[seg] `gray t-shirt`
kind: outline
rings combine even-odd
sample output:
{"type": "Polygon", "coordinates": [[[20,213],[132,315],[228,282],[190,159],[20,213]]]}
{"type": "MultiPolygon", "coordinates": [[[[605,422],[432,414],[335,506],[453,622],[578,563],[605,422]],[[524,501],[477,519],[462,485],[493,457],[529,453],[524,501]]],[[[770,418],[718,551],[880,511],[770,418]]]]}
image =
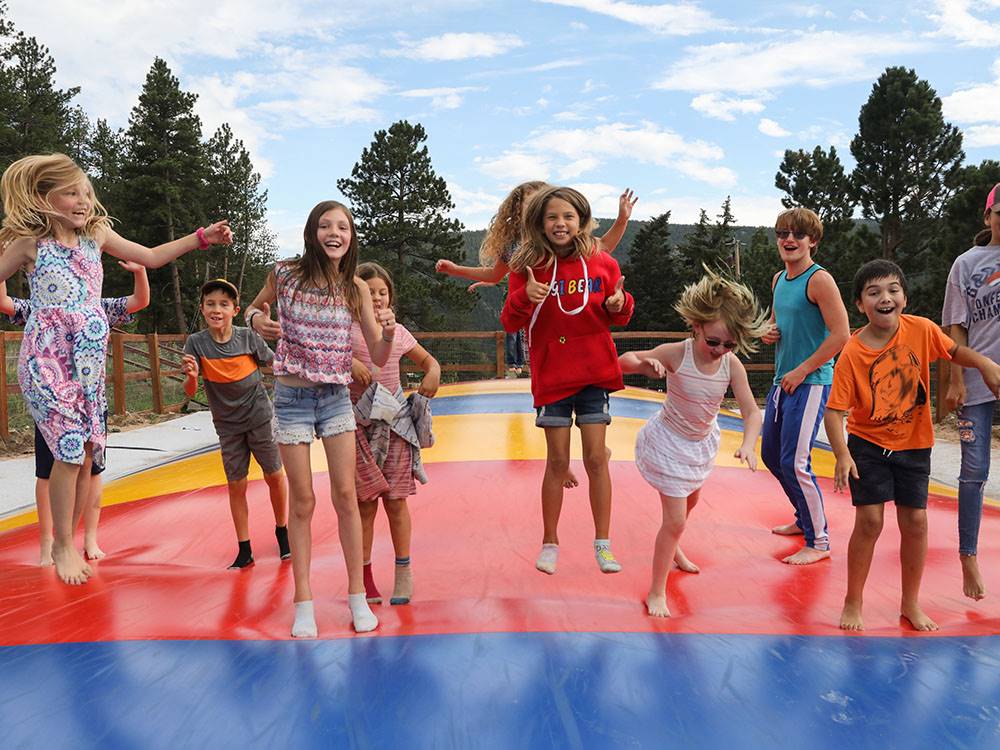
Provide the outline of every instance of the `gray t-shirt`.
{"type": "Polygon", "coordinates": [[[231,338],[225,343],[217,343],[206,329],[189,336],[183,351],[197,358],[217,433],[221,435],[239,434],[259,426],[272,418],[271,403],[264,388],[259,367],[270,363],[275,355],[258,333],[247,328],[234,326],[231,338]]]}
{"type": "MultiPolygon", "coordinates": [[[[947,326],[957,324],[967,328],[969,347],[995,361],[1000,361],[1000,245],[988,245],[974,247],[956,258],[948,276],[942,315],[942,325],[947,326]]],[[[986,386],[979,371],[973,368],[965,368],[966,404],[973,405],[995,400],[995,396],[986,386]]]]}

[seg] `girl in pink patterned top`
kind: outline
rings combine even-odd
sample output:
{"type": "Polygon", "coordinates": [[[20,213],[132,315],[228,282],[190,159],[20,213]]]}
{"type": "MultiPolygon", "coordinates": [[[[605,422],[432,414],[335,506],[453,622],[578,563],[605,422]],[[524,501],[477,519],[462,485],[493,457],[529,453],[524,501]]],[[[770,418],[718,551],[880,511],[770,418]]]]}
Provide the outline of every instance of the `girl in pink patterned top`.
{"type": "Polygon", "coordinates": [[[347,386],[351,379],[351,325],[356,319],[374,363],[384,365],[393,347],[395,319],[391,309],[374,310],[367,284],[355,275],[359,250],[353,219],[347,207],[335,201],[325,201],[312,208],[304,229],[304,253],[295,260],[278,263],[244,316],[248,326],[265,337],[278,340],[273,367],[276,378],[274,393],[275,436],[288,479],[290,511],[288,526],[295,583],[295,614],[292,630],[293,637],[316,637],[317,633],[310,582],[311,552],[311,522],[315,504],[310,456],[314,436],[322,440],[329,471],[331,499],[338,518],[338,531],[348,573],[348,600],[356,632],[372,631],[379,623],[366,602],[362,573],[362,534],[354,481],[355,448],[353,412],[347,386]],[[277,303],[278,321],[270,319],[270,305],[277,303]]]}
{"type": "MultiPolygon", "coordinates": [[[[368,603],[381,603],[382,599],[374,580],[371,567],[374,524],[380,496],[387,516],[395,555],[395,580],[390,605],[408,604],[412,596],[412,575],[410,560],[411,521],[406,498],[416,492],[413,467],[413,446],[397,433],[390,431],[388,450],[380,467],[376,462],[365,431],[360,428],[356,430],[356,483],[363,529],[364,581],[368,603]]],[[[388,359],[381,368],[373,364],[359,327],[356,323],[352,329],[353,351],[351,397],[356,403],[373,380],[399,397],[403,396],[399,362],[404,355],[425,372],[417,392],[428,398],[434,398],[440,384],[440,366],[436,359],[422,347],[404,326],[397,324],[393,347],[388,359]]],[[[394,302],[394,286],[390,274],[380,265],[368,261],[358,267],[358,276],[366,281],[376,310],[391,308],[394,302]]]]}

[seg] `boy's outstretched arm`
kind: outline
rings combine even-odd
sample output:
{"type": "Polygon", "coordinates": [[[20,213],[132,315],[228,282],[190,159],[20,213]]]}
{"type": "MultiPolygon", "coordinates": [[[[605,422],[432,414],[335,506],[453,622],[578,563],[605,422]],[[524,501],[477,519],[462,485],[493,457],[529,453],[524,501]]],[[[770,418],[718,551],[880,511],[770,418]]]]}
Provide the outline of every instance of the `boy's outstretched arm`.
{"type": "Polygon", "coordinates": [[[821,270],[816,272],[810,280],[808,290],[812,295],[812,299],[819,308],[829,334],[815,351],[797,367],[786,374],[781,381],[781,388],[791,395],[807,376],[838,354],[850,338],[850,333],[848,316],[835,281],[828,272],[821,270]]]}
{"type": "Polygon", "coordinates": [[[631,189],[626,189],[619,199],[619,211],[616,220],[605,235],[598,239],[599,249],[612,254],[623,237],[634,206],[638,199],[631,189]]]}
{"type": "Polygon", "coordinates": [[[148,278],[145,267],[140,264],[130,261],[118,261],[119,265],[127,271],[133,274],[134,280],[134,290],[132,294],[128,296],[127,301],[126,311],[131,314],[143,309],[149,305],[150,299],[150,290],[148,278]]]}
{"type": "Polygon", "coordinates": [[[965,367],[975,368],[979,370],[986,385],[996,397],[1000,399],[1000,366],[996,362],[968,347],[956,344],[950,353],[952,363],[965,367]]]}
{"type": "Polygon", "coordinates": [[[834,477],[834,490],[839,491],[848,486],[849,476],[859,480],[859,473],[847,446],[844,434],[843,421],[847,412],[827,408],[824,415],[824,426],[831,449],[835,456],[836,462],[834,477]]]}

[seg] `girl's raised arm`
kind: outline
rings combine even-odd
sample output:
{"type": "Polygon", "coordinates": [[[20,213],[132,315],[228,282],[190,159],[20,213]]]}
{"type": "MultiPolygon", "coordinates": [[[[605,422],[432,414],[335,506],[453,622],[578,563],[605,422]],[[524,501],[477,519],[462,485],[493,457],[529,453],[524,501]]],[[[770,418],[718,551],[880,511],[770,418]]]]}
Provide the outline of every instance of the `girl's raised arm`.
{"type": "Polygon", "coordinates": [[[433,398],[436,394],[439,387],[441,370],[438,361],[425,349],[420,344],[415,344],[405,355],[424,372],[424,376],[418,389],[418,393],[428,398],[433,398]]]}
{"type": "Polygon", "coordinates": [[[15,308],[13,299],[8,295],[6,287],[6,281],[0,281],[0,313],[8,316],[13,317],[15,313],[15,308]]]}
{"type": "Polygon", "coordinates": [[[623,237],[634,206],[638,199],[631,189],[626,189],[620,197],[619,202],[619,212],[615,222],[605,235],[598,239],[599,250],[612,254],[623,237]]]}
{"type": "Polygon", "coordinates": [[[126,312],[132,314],[145,308],[149,305],[150,299],[150,290],[148,278],[145,267],[137,263],[126,261],[118,261],[119,265],[127,271],[133,274],[134,280],[134,291],[128,298],[126,312]]]}
{"type": "Polygon", "coordinates": [[[278,339],[281,334],[280,324],[271,318],[270,307],[277,299],[276,284],[274,270],[267,275],[264,286],[243,313],[248,327],[266,339],[278,339]]]}
{"type": "Polygon", "coordinates": [[[359,322],[363,334],[373,363],[379,367],[384,366],[389,357],[395,332],[395,317],[391,308],[385,308],[375,311],[371,297],[371,293],[365,281],[356,276],[354,280],[361,298],[361,308],[359,322]]]}
{"type": "Polygon", "coordinates": [[[460,266],[448,260],[442,259],[436,262],[436,271],[452,276],[466,278],[478,282],[469,287],[469,291],[473,291],[477,286],[485,284],[495,284],[501,281],[509,272],[509,266],[498,259],[494,266],[488,267],[482,266],[476,267],[460,266]]]}
{"type": "Polygon", "coordinates": [[[110,254],[119,259],[138,263],[148,268],[159,268],[186,253],[196,249],[206,249],[213,244],[232,244],[232,233],[227,220],[222,220],[176,240],[159,245],[154,248],[149,248],[126,239],[111,229],[107,229],[96,238],[99,246],[110,254]]]}

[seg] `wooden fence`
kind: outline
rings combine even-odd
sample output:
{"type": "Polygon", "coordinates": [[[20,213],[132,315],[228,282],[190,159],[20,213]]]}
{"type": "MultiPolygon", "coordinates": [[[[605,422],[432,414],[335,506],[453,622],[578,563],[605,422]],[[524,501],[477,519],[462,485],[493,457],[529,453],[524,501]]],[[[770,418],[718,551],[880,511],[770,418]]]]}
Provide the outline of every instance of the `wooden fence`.
{"type": "MultiPolygon", "coordinates": [[[[151,411],[159,414],[179,411],[185,402],[165,403],[165,381],[182,382],[181,359],[186,334],[130,334],[115,331],[111,334],[108,350],[110,370],[107,380],[110,413],[121,416],[129,412],[151,411]],[[143,399],[151,406],[129,409],[125,385],[140,381],[148,382],[151,399],[143,399]]],[[[414,336],[435,354],[441,364],[442,373],[468,373],[480,378],[504,378],[506,373],[505,356],[505,334],[501,331],[467,332],[414,332],[414,336]],[[459,344],[465,344],[455,356],[463,358],[453,360],[448,358],[448,350],[459,344]],[[465,349],[479,347],[473,356],[465,349]]],[[[10,435],[10,396],[21,397],[12,361],[16,362],[22,336],[21,332],[0,331],[0,416],[0,438],[7,440],[10,435]]],[[[612,333],[620,351],[639,348],[651,348],[659,343],[686,338],[689,333],[664,331],[638,332],[629,331],[612,333]]],[[[939,422],[947,413],[943,400],[947,384],[949,367],[936,367],[936,418],[939,422]]],[[[744,364],[751,375],[773,372],[774,363],[768,353],[744,364]]],[[[404,362],[401,370],[405,373],[418,370],[413,365],[404,362]]],[[[755,393],[762,399],[766,392],[755,393]]]]}

